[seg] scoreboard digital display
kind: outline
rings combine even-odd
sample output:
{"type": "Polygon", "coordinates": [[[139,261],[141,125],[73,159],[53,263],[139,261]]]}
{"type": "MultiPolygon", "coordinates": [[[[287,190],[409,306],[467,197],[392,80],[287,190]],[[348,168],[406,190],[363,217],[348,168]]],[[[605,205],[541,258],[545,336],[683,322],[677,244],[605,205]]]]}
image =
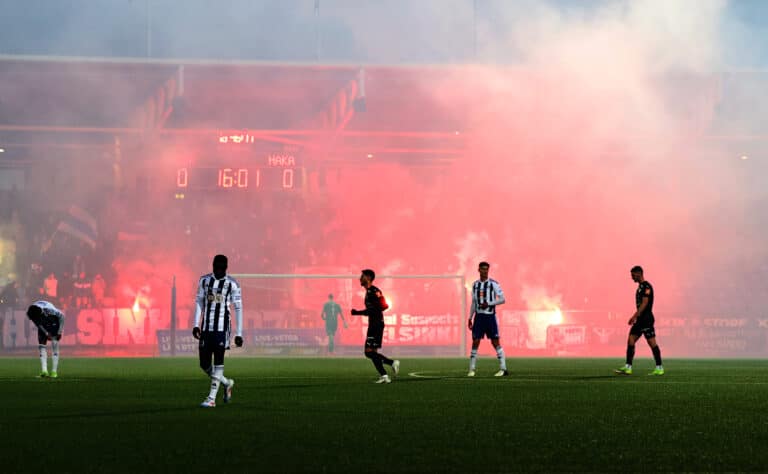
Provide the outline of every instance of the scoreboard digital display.
{"type": "Polygon", "coordinates": [[[215,166],[203,165],[190,165],[176,168],[175,185],[177,192],[183,192],[189,190],[220,190],[243,191],[270,190],[291,190],[303,188],[304,175],[303,168],[299,167],[295,156],[291,154],[272,153],[268,155],[262,165],[244,164],[220,164],[215,166]]]}

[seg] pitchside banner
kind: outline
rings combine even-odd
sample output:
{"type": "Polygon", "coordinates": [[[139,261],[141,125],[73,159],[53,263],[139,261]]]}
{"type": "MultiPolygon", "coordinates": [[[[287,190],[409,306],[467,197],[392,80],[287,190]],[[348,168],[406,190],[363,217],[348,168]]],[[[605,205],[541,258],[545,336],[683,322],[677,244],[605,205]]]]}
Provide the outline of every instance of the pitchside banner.
{"type": "MultiPolygon", "coordinates": [[[[246,349],[255,351],[259,353],[285,353],[284,349],[288,349],[287,353],[298,352],[293,349],[312,349],[316,354],[319,348],[327,346],[328,340],[324,330],[316,329],[253,329],[244,332],[244,337],[246,344],[246,349]]],[[[187,330],[176,332],[176,355],[190,355],[198,353],[198,341],[187,330]]],[[[160,355],[171,355],[171,330],[157,330],[158,351],[160,355]]]]}
{"type": "MultiPolygon", "coordinates": [[[[501,339],[508,355],[562,355],[604,356],[623,354],[628,330],[625,317],[613,316],[606,312],[552,314],[545,311],[504,311],[498,314],[501,339]]],[[[62,345],[81,349],[84,354],[108,354],[128,350],[135,354],[171,354],[168,312],[157,310],[134,311],[129,308],[103,308],[67,312],[63,334],[62,345]]],[[[694,316],[686,317],[658,314],[656,324],[656,335],[665,355],[677,357],[765,357],[768,352],[768,318],[747,318],[694,316]]],[[[324,354],[329,340],[325,325],[318,314],[299,310],[251,311],[245,313],[244,333],[247,351],[257,354],[324,354]]],[[[455,314],[414,314],[407,312],[394,312],[385,316],[384,347],[399,355],[459,355],[463,338],[470,339],[464,316],[455,314]]],[[[28,350],[37,346],[37,328],[28,320],[24,311],[1,312],[2,351],[28,350]]],[[[367,318],[345,315],[347,327],[340,320],[334,335],[336,346],[363,347],[367,329],[367,318]]],[[[197,353],[197,341],[192,338],[190,327],[191,309],[179,309],[179,324],[176,335],[176,354],[191,354],[197,353]]],[[[480,347],[487,353],[491,351],[489,343],[480,347]]]]}

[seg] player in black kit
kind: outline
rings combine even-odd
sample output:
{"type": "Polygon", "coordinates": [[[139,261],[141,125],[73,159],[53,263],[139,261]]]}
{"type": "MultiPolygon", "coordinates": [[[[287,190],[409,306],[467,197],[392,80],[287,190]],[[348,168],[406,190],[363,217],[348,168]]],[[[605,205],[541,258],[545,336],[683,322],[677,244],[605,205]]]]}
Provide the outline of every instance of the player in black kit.
{"type": "Polygon", "coordinates": [[[656,368],[648,375],[664,375],[660,349],[656,343],[654,325],[655,319],[653,314],[654,292],[652,285],[644,279],[642,267],[636,266],[631,269],[631,277],[638,285],[635,297],[635,301],[637,310],[627,323],[631,326],[629,334],[625,366],[615,370],[617,374],[632,375],[632,364],[635,352],[635,344],[641,335],[645,337],[652,351],[655,360],[656,368]]]}
{"type": "Polygon", "coordinates": [[[375,383],[391,383],[391,380],[384,367],[384,364],[392,366],[395,376],[399,373],[400,361],[390,359],[378,352],[382,345],[383,335],[385,324],[384,322],[383,311],[389,308],[381,291],[376,287],[372,283],[375,278],[374,270],[366,269],[362,271],[360,278],[360,285],[366,288],[365,305],[365,310],[351,310],[351,315],[362,315],[368,317],[368,327],[364,351],[366,357],[371,359],[381,377],[375,383]]]}

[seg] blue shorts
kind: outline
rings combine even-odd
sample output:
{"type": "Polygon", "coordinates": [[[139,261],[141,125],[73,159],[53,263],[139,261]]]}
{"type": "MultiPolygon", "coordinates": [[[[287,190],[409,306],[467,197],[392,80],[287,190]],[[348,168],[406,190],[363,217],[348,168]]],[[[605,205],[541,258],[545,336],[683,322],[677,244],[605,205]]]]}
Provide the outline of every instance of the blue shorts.
{"type": "Polygon", "coordinates": [[[476,314],[473,325],[472,332],[472,336],[473,340],[478,340],[487,337],[490,339],[499,339],[499,334],[497,320],[495,314],[488,315],[486,314],[476,314]]]}

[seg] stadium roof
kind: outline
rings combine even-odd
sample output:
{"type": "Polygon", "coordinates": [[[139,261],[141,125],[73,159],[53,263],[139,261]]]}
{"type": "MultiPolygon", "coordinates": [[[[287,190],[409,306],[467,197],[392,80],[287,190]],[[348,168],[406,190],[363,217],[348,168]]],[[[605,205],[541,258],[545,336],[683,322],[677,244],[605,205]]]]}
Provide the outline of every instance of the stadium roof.
{"type": "Polygon", "coordinates": [[[404,152],[443,149],[437,142],[464,130],[469,97],[465,94],[456,94],[447,105],[445,98],[433,93],[431,86],[449,77],[462,66],[366,66],[343,64],[114,59],[2,56],[0,60],[0,146],[24,148],[97,146],[111,144],[115,136],[145,136],[150,131],[163,135],[196,135],[214,133],[220,130],[254,130],[258,140],[267,139],[282,143],[298,143],[314,134],[332,132],[357,144],[386,140],[388,146],[404,152]]]}

